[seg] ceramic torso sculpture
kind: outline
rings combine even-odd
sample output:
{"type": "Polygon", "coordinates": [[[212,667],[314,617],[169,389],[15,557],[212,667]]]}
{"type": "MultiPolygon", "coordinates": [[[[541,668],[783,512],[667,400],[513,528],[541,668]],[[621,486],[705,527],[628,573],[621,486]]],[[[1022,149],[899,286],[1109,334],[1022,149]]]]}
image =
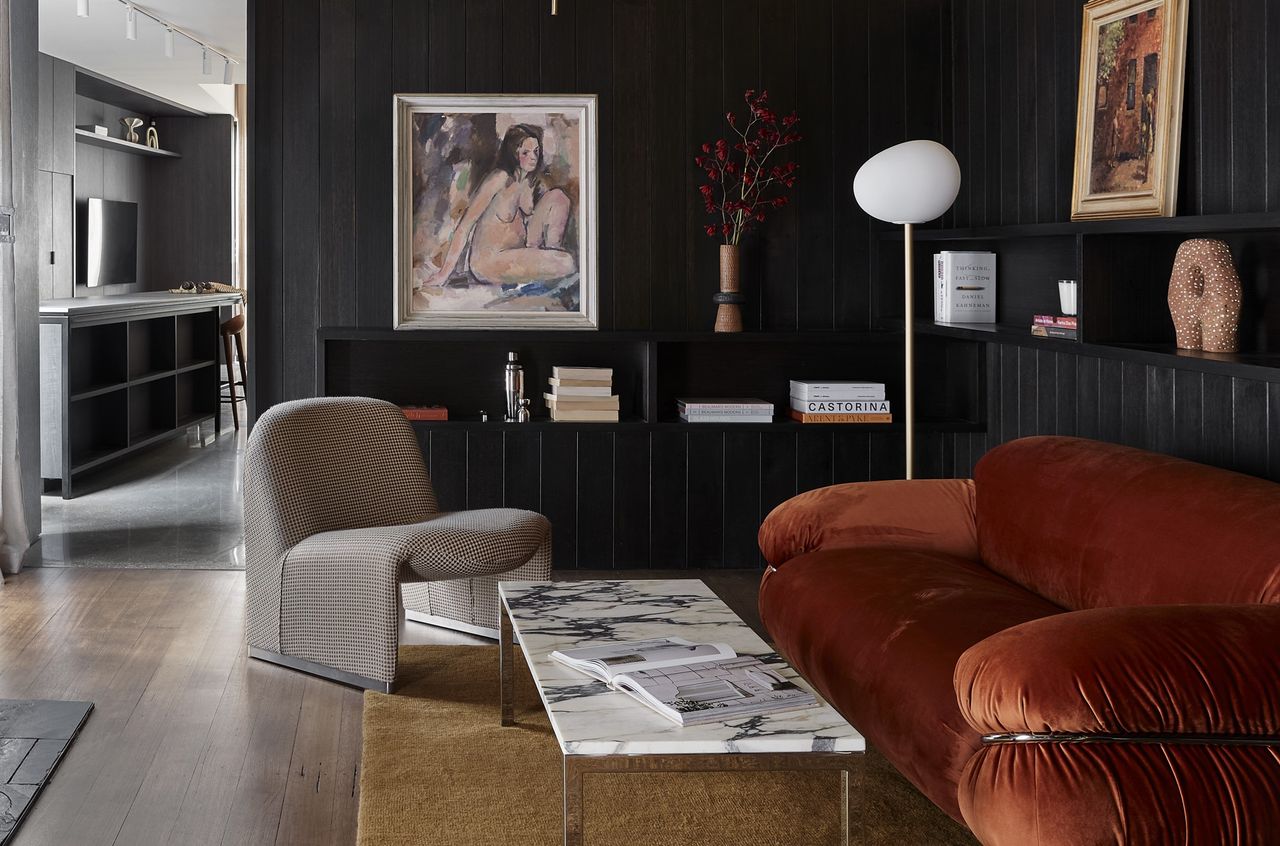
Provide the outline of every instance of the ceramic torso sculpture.
{"type": "Polygon", "coordinates": [[[1184,242],[1178,250],[1169,287],[1168,303],[1175,328],[1178,348],[1214,352],[1238,352],[1238,327],[1241,308],[1241,283],[1235,268],[1229,247],[1223,241],[1208,239],[1195,239],[1184,242]]]}

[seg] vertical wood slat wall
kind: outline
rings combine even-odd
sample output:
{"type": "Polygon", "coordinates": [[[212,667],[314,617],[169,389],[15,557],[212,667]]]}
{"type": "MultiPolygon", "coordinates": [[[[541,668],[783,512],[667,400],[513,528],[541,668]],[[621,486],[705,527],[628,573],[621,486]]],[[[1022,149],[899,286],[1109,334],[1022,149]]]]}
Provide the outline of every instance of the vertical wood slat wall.
{"type": "MultiPolygon", "coordinates": [[[[602,326],[615,329],[702,330],[711,322],[716,250],[700,235],[691,156],[696,143],[721,133],[723,115],[746,87],[764,85],[801,111],[807,139],[797,152],[804,171],[791,205],[751,256],[749,326],[804,330],[864,328],[870,323],[870,228],[851,200],[851,175],[869,154],[908,137],[934,137],[956,149],[965,183],[947,227],[1042,222],[1069,219],[1082,3],[1078,0],[798,0],[561,0],[561,15],[552,19],[543,0],[320,0],[252,0],[250,19],[254,64],[256,407],[314,393],[315,329],[323,325],[388,326],[391,312],[390,95],[397,91],[593,91],[602,95],[602,326]]],[[[497,501],[498,489],[483,474],[500,472],[502,502],[542,507],[557,525],[558,566],[685,566],[757,564],[752,539],[758,518],[792,493],[836,481],[891,477],[901,464],[901,436],[858,433],[503,434],[431,431],[425,444],[437,483],[453,507],[497,501]]],[[[968,475],[986,449],[1017,436],[1045,433],[1080,434],[1162,450],[1280,480],[1280,385],[993,344],[987,349],[987,433],[927,436],[919,449],[927,475],[968,475]]],[[[1183,215],[1280,210],[1280,15],[1263,0],[1192,3],[1180,199],[1183,215]]]]}
{"type": "MultiPolygon", "coordinates": [[[[430,92],[595,93],[600,96],[601,329],[646,331],[708,330],[713,322],[717,254],[694,190],[700,177],[691,161],[700,143],[726,134],[725,111],[740,110],[745,88],[769,88],[778,107],[799,110],[806,140],[794,150],[802,171],[792,202],[749,249],[747,326],[768,330],[822,331],[869,328],[871,225],[852,200],[852,176],[868,155],[913,133],[942,137],[947,0],[561,0],[559,16],[549,16],[549,0],[324,0],[251,0],[254,191],[254,407],[315,394],[316,330],[322,326],[390,327],[392,310],[391,173],[392,94],[430,92]]],[[[505,505],[541,509],[554,523],[557,567],[758,566],[755,531],[770,508],[799,491],[835,482],[893,477],[902,467],[902,435],[856,431],[740,432],[451,431],[434,428],[421,434],[434,481],[447,508],[505,505]]],[[[922,464],[937,476],[950,461],[950,440],[933,433],[924,439],[922,464]]]]}
{"type": "MultiPolygon", "coordinates": [[[[950,134],[966,180],[946,225],[956,227],[1024,224],[1070,220],[1082,11],[1081,0],[952,0],[950,15],[954,61],[950,78],[950,134]]],[[[1038,434],[1073,434],[1142,447],[1280,480],[1280,384],[1125,363],[1012,345],[990,345],[988,373],[988,432],[955,435],[953,474],[964,475],[985,449],[1016,437],[1038,434]]],[[[1229,0],[1193,3],[1190,12],[1178,214],[1280,213],[1280,9],[1268,0],[1229,0]]]]}

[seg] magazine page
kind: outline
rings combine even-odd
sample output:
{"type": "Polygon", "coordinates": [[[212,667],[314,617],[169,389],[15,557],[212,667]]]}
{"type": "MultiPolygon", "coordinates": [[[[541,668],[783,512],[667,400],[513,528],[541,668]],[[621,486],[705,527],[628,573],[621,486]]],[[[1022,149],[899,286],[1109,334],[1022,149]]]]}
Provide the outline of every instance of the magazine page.
{"type": "Polygon", "coordinates": [[[654,669],[736,657],[734,650],[725,644],[694,643],[681,638],[670,637],[638,641],[617,642],[550,653],[552,659],[606,682],[612,681],[619,673],[647,669],[654,669]]]}
{"type": "Polygon", "coordinates": [[[818,703],[814,696],[753,657],[740,658],[671,667],[642,669],[615,676],[614,685],[675,722],[685,726],[727,720],[745,716],[812,707],[818,703]]]}

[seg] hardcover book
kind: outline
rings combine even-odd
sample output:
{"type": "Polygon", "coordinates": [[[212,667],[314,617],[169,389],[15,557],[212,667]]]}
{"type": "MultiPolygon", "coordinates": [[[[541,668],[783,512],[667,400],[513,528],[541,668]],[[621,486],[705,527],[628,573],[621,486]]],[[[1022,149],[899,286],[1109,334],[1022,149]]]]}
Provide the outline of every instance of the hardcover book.
{"type": "Polygon", "coordinates": [[[595,397],[570,397],[560,396],[550,393],[544,393],[544,399],[549,408],[564,410],[619,410],[620,406],[619,396],[615,395],[595,397]]]}
{"type": "Polygon", "coordinates": [[[885,424],[893,422],[892,414],[863,414],[841,413],[826,414],[801,412],[793,409],[789,412],[791,418],[803,424],[885,424]]]}
{"type": "Polygon", "coordinates": [[[553,366],[552,371],[552,377],[557,379],[578,380],[586,380],[600,382],[611,382],[613,373],[612,368],[578,367],[569,367],[553,366]]]}
{"type": "Polygon", "coordinates": [[[837,401],[833,400],[817,401],[806,401],[793,398],[791,402],[791,409],[804,413],[813,413],[830,414],[837,413],[860,414],[886,414],[890,412],[890,403],[886,401],[837,401]]]}
{"type": "Polygon", "coordinates": [[[415,421],[448,421],[448,410],[445,406],[434,405],[432,406],[402,406],[401,408],[406,418],[415,421]]]}
{"type": "Polygon", "coordinates": [[[877,383],[853,381],[820,381],[790,380],[790,398],[808,401],[830,400],[847,401],[883,401],[885,397],[885,387],[883,383],[877,383]]]}
{"type": "Polygon", "coordinates": [[[989,252],[968,252],[944,251],[935,255],[934,268],[935,308],[935,321],[946,323],[996,323],[996,254],[989,252]]]}

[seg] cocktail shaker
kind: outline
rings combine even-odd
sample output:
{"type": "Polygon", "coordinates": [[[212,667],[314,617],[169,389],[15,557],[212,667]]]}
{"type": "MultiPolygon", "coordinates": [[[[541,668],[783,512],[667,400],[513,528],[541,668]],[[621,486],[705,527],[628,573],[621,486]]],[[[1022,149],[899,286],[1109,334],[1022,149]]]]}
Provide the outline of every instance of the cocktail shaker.
{"type": "Polygon", "coordinates": [[[524,372],[516,352],[509,352],[504,375],[504,381],[506,408],[505,422],[521,422],[521,410],[524,399],[524,372]]]}

